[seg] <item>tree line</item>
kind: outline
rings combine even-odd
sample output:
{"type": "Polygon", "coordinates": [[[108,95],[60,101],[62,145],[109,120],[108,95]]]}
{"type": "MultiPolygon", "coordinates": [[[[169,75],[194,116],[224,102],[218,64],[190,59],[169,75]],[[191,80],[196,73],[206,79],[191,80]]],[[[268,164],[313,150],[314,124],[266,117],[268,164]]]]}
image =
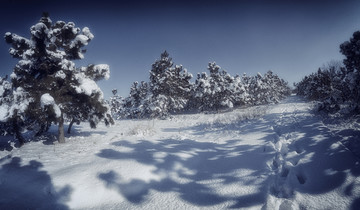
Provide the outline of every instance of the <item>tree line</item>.
{"type": "Polygon", "coordinates": [[[116,89],[113,90],[113,94],[109,102],[113,116],[117,119],[152,118],[157,117],[163,118],[173,114],[185,112],[197,112],[226,110],[242,106],[256,105],[272,103],[277,103],[291,93],[288,83],[269,70],[264,76],[259,73],[254,76],[249,76],[245,74],[241,76],[237,75],[233,77],[218,65],[214,62],[209,63],[207,67],[208,72],[198,73],[194,83],[191,82],[193,75],[186,70],[182,65],[174,65],[172,59],[167,51],[161,54],[160,59],[156,60],[152,65],[149,74],[149,81],[134,82],[131,86],[129,96],[125,98],[118,95],[116,89]]]}
{"type": "Polygon", "coordinates": [[[114,123],[113,118],[143,118],[166,117],[172,114],[188,111],[200,112],[205,111],[216,111],[235,108],[240,106],[276,103],[291,93],[290,89],[285,81],[270,71],[263,75],[249,76],[245,75],[233,77],[214,62],[208,65],[208,72],[198,73],[194,83],[190,81],[193,77],[182,65],[175,65],[167,52],[162,53],[160,59],[152,64],[148,82],[134,82],[130,90],[129,96],[125,98],[118,96],[115,89],[109,102],[104,99],[102,91],[95,82],[110,78],[110,70],[107,64],[92,64],[82,67],[77,67],[73,61],[84,58],[85,48],[94,37],[88,27],[81,28],[76,27],[75,23],[60,21],[52,22],[48,14],[44,13],[39,22],[30,27],[30,38],[26,38],[10,32],[5,33],[5,42],[11,46],[9,52],[12,57],[18,60],[10,77],[0,77],[0,135],[14,135],[21,145],[27,142],[22,133],[29,130],[35,137],[42,134],[55,124],[58,128],[58,141],[64,143],[65,139],[64,123],[69,122],[68,133],[70,133],[73,124],[87,121],[93,129],[102,120],[107,126],[114,123]]]}
{"type": "Polygon", "coordinates": [[[315,100],[319,102],[317,107],[319,111],[324,111],[327,113],[339,113],[357,115],[360,113],[360,31],[355,31],[349,41],[346,41],[340,45],[340,51],[346,58],[341,62],[331,62],[327,65],[321,68],[316,72],[304,77],[299,83],[295,84],[297,94],[305,97],[310,100],[315,100]]]}

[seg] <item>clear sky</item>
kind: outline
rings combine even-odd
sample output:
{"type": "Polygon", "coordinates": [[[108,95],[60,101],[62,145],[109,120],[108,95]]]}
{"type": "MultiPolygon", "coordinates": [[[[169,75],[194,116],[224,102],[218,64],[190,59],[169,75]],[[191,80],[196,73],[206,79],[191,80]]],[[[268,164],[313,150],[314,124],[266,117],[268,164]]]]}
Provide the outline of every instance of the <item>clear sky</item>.
{"type": "MultiPolygon", "coordinates": [[[[360,30],[360,0],[242,0],[234,1],[196,0],[168,1],[132,0],[100,0],[96,1],[64,0],[2,0],[0,11],[0,35],[9,31],[28,38],[30,27],[40,19],[42,12],[47,11],[53,21],[63,20],[67,22],[71,21],[81,28],[88,25],[95,37],[86,48],[85,59],[77,64],[81,65],[106,63],[110,65],[111,75],[110,80],[99,83],[107,99],[111,94],[111,89],[117,88],[120,95],[127,96],[132,82],[141,80],[148,81],[150,67],[164,50],[168,51],[175,64],[181,64],[195,76],[199,72],[205,72],[208,62],[214,61],[234,76],[245,72],[250,75],[271,70],[290,83],[297,82],[303,77],[330,61],[344,59],[339,50],[339,45],[350,38],[355,30],[360,30]]],[[[4,40],[0,42],[0,76],[10,74],[17,61],[8,54],[9,47],[4,40]]]]}

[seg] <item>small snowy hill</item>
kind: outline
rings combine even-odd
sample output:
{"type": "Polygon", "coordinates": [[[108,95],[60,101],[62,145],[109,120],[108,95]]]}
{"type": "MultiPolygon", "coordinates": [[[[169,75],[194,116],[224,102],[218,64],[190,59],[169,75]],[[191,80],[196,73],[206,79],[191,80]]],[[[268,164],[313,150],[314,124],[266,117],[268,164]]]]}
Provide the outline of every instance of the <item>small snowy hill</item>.
{"type": "MultiPolygon", "coordinates": [[[[93,131],[86,125],[77,126],[74,133],[66,138],[66,144],[52,143],[57,132],[40,137],[36,142],[27,143],[21,148],[10,151],[0,151],[0,209],[225,209],[229,208],[246,209],[360,209],[360,159],[342,143],[344,133],[335,131],[324,125],[319,117],[310,112],[311,104],[304,102],[295,96],[291,96],[280,104],[239,109],[232,112],[215,114],[178,115],[169,120],[129,120],[119,121],[111,128],[101,127],[93,131]]],[[[353,132],[347,131],[347,137],[351,136],[353,132]]]]}

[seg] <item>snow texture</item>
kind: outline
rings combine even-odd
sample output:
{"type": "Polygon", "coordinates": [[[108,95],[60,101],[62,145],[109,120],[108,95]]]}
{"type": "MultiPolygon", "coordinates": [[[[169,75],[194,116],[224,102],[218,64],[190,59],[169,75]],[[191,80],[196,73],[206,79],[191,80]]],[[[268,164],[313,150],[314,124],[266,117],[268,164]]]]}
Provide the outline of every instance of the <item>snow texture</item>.
{"type": "Polygon", "coordinates": [[[108,80],[110,77],[110,69],[109,65],[105,64],[97,64],[99,65],[95,65],[94,68],[96,72],[100,75],[101,75],[106,79],[104,80],[108,80]]]}
{"type": "Polygon", "coordinates": [[[3,104],[4,105],[0,105],[0,122],[3,122],[7,120],[8,112],[7,113],[8,107],[9,106],[7,106],[3,104]]]}
{"type": "Polygon", "coordinates": [[[74,86],[75,89],[77,93],[81,94],[82,93],[86,94],[86,95],[90,96],[94,93],[102,93],[101,89],[100,89],[96,83],[96,82],[91,79],[87,78],[84,74],[80,73],[75,76],[77,80],[80,84],[79,86],[74,86]]]}
{"type": "Polygon", "coordinates": [[[91,33],[89,28],[88,27],[84,27],[82,31],[85,36],[89,38],[87,39],[91,39],[90,40],[94,38],[94,35],[91,33]]]}
{"type": "Polygon", "coordinates": [[[47,94],[43,94],[40,99],[42,109],[43,108],[47,106],[52,106],[53,109],[57,118],[61,117],[61,111],[58,105],[56,104],[54,99],[50,94],[46,93],[47,94]]]}
{"type": "MultiPolygon", "coordinates": [[[[360,172],[359,157],[341,143],[341,138],[324,124],[321,119],[310,112],[312,104],[303,101],[296,96],[292,96],[277,105],[257,106],[219,114],[199,114],[177,115],[168,120],[125,120],[110,128],[100,127],[95,131],[85,125],[75,126],[75,134],[66,137],[66,144],[59,144],[55,141],[56,129],[52,128],[50,133],[11,151],[0,151],[0,209],[230,209],[274,209],[278,210],[307,209],[360,209],[360,172]]],[[[347,131],[346,135],[353,136],[354,132],[347,131]]],[[[3,138],[0,142],[6,142],[10,139],[3,138]]]]}

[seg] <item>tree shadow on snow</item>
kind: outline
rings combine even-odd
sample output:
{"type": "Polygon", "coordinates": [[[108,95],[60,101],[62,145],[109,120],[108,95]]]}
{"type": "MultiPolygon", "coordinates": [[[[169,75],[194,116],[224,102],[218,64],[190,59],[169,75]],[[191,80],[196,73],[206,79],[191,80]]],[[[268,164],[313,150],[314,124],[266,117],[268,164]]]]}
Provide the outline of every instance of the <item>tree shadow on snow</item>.
{"type": "Polygon", "coordinates": [[[0,169],[0,209],[62,209],[60,210],[69,209],[64,203],[68,200],[72,190],[71,187],[67,186],[57,190],[53,185],[51,178],[46,171],[41,170],[42,164],[39,162],[34,160],[30,161],[28,165],[21,164],[21,159],[17,157],[12,158],[8,156],[8,160],[3,159],[1,162],[8,161],[8,163],[2,165],[0,169]]]}
{"type": "MultiPolygon", "coordinates": [[[[151,191],[166,192],[175,192],[184,201],[197,206],[211,206],[228,202],[228,208],[245,208],[260,205],[266,207],[266,203],[268,194],[281,198],[292,199],[296,192],[312,195],[317,195],[331,192],[340,187],[346,182],[350,182],[341,196],[347,197],[354,202],[348,208],[356,208],[360,205],[358,187],[352,177],[358,177],[360,173],[360,164],[358,158],[338,142],[342,140],[342,135],[333,135],[317,116],[313,116],[306,111],[293,113],[280,112],[268,114],[261,118],[220,126],[213,126],[227,130],[232,129],[240,134],[254,136],[259,132],[265,135],[253,141],[263,141],[253,145],[240,144],[241,139],[229,140],[224,143],[201,142],[189,139],[185,140],[178,140],[140,141],[132,142],[124,140],[113,143],[112,148],[100,150],[97,156],[113,160],[134,160],[138,163],[154,167],[151,173],[160,178],[147,181],[137,178],[129,180],[121,176],[121,171],[113,170],[101,173],[97,176],[108,188],[116,190],[130,202],[137,204],[147,201],[151,191]],[[238,184],[240,192],[245,192],[242,188],[251,189],[248,193],[239,195],[236,190],[227,194],[225,189],[230,184],[238,184]],[[242,176],[243,171],[252,172],[242,176]],[[124,148],[129,152],[124,152],[124,148]]],[[[207,134],[213,131],[213,128],[207,130],[207,124],[190,127],[183,129],[191,130],[194,136],[207,134]]],[[[179,132],[178,128],[163,130],[169,132],[179,132]]],[[[297,106],[302,101],[293,101],[293,105],[297,106]]],[[[309,204],[298,204],[305,206],[309,204]]]]}
{"type": "Polygon", "coordinates": [[[290,150],[295,151],[298,155],[297,160],[291,160],[298,168],[297,177],[301,185],[299,185],[297,190],[302,192],[318,194],[328,192],[342,185],[346,180],[348,172],[352,175],[356,177],[360,175],[360,170],[359,159],[345,147],[340,142],[342,141],[342,137],[337,135],[333,135],[329,129],[325,126],[316,118],[305,118],[302,122],[298,122],[298,124],[302,125],[303,137],[299,139],[290,145],[290,150]],[[310,157],[311,161],[303,162],[300,160],[305,157],[310,157]]]}
{"type": "Polygon", "coordinates": [[[259,147],[248,145],[237,145],[238,140],[230,140],[223,144],[218,144],[206,142],[199,142],[192,140],[175,140],[169,139],[164,141],[152,142],[144,140],[134,143],[124,140],[113,143],[113,145],[131,149],[131,152],[121,152],[114,149],[104,149],[97,156],[113,160],[135,160],[139,163],[155,167],[152,173],[163,178],[160,180],[152,180],[148,182],[140,179],[134,179],[130,181],[126,181],[117,172],[113,170],[99,174],[99,178],[105,183],[108,188],[115,189],[129,201],[136,204],[146,201],[150,190],[155,190],[161,192],[176,192],[182,200],[197,206],[210,206],[222,203],[226,201],[232,201],[234,206],[231,207],[249,207],[257,204],[261,204],[265,201],[267,188],[266,179],[260,177],[267,172],[266,161],[272,157],[271,154],[264,152],[263,147],[259,147]],[[249,194],[244,196],[228,195],[226,193],[218,192],[218,185],[225,187],[230,184],[234,184],[240,182],[244,185],[256,186],[249,194]],[[237,170],[246,169],[252,171],[250,176],[258,178],[244,180],[244,177],[237,175],[237,170]],[[257,171],[259,165],[263,165],[264,171],[257,171]]]}
{"type": "MultiPolygon", "coordinates": [[[[280,169],[275,185],[281,183],[286,185],[291,188],[291,193],[285,196],[280,187],[276,186],[273,191],[273,195],[281,197],[292,197],[295,191],[302,193],[317,195],[331,192],[336,189],[340,189],[346,182],[351,182],[346,188],[342,195],[349,198],[350,200],[360,196],[359,192],[353,188],[356,179],[360,174],[360,160],[354,153],[349,151],[342,143],[345,135],[350,139],[355,140],[359,134],[357,133],[346,131],[334,134],[322,122],[320,116],[309,114],[306,112],[290,113],[289,117],[281,119],[281,115],[269,117],[269,122],[271,119],[288,122],[283,125],[273,127],[276,135],[273,142],[282,141],[283,145],[286,144],[286,148],[283,151],[280,145],[278,155],[283,159],[282,166],[274,166],[280,169]]],[[[357,198],[354,202],[353,206],[359,206],[359,202],[357,198]]]]}

